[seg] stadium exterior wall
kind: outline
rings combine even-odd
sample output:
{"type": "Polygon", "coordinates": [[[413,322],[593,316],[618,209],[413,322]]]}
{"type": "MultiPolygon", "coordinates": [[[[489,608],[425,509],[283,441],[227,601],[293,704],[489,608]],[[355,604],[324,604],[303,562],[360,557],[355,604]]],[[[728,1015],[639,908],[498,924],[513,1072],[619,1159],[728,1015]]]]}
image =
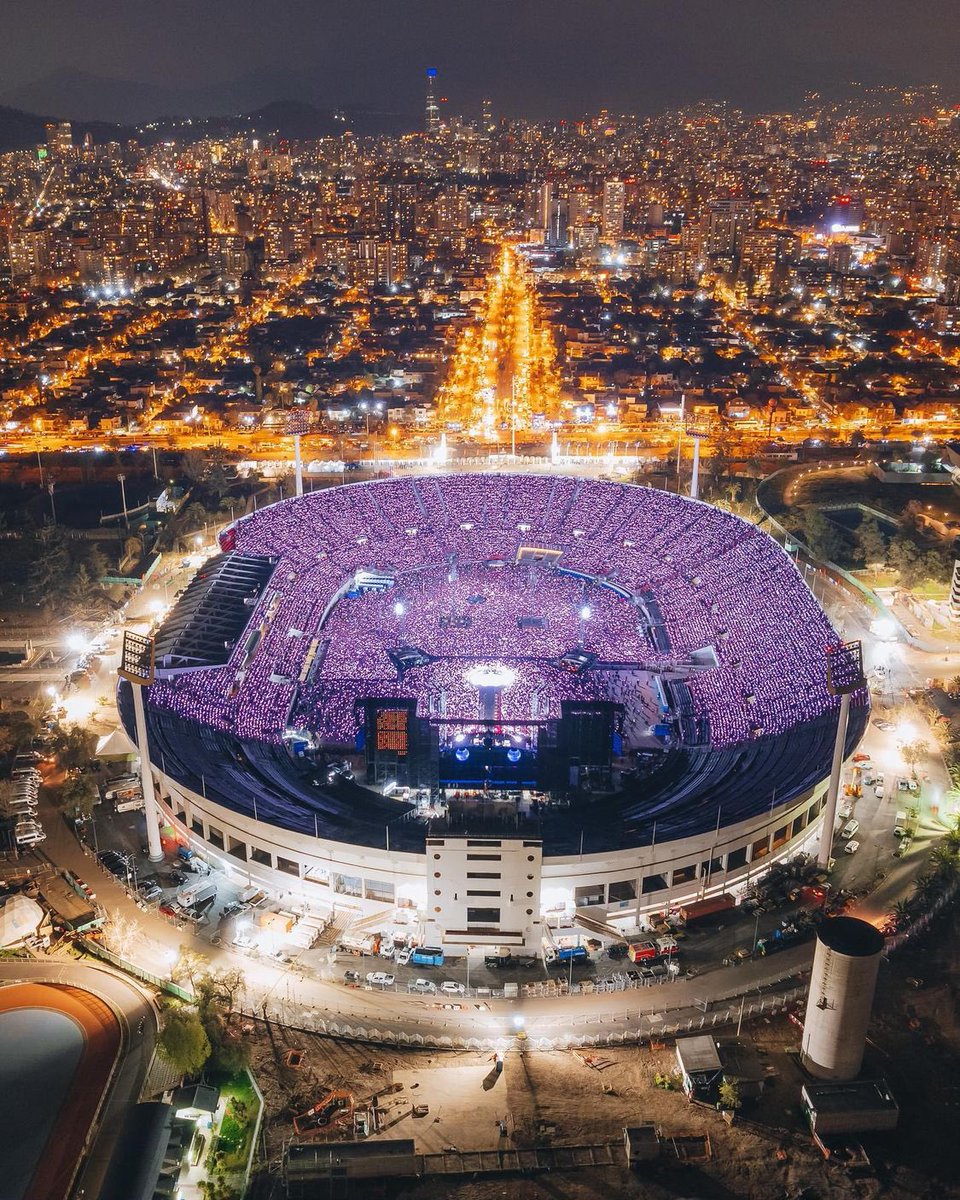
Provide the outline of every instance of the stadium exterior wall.
{"type": "MultiPolygon", "coordinates": [[[[707,894],[738,890],[775,862],[807,849],[819,835],[825,781],[790,803],[768,813],[709,833],[643,847],[596,854],[543,857],[540,905],[542,913],[580,911],[631,930],[640,916],[707,894]],[[711,860],[715,866],[706,880],[699,877],[700,865],[711,860]],[[644,881],[656,882],[659,875],[668,886],[644,891],[644,881]],[[611,899],[610,885],[619,885],[616,899],[611,899]]],[[[391,912],[399,905],[424,910],[427,901],[426,854],[393,851],[314,838],[246,817],[192,792],[155,768],[163,811],[180,838],[240,879],[255,881],[273,892],[293,896],[310,908],[356,918],[391,912]]]]}

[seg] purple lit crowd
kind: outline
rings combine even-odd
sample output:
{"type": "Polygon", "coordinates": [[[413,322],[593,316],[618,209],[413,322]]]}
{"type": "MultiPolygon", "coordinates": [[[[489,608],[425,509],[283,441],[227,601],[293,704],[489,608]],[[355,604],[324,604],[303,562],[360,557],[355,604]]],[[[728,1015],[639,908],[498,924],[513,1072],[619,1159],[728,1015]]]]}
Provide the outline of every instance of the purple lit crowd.
{"type": "Polygon", "coordinates": [[[502,662],[514,675],[499,697],[502,719],[534,722],[558,716],[561,699],[622,699],[624,675],[594,670],[574,676],[555,665],[561,654],[581,650],[606,663],[650,663],[713,647],[719,665],[690,677],[683,692],[692,707],[682,728],[706,730],[713,746],[729,746],[762,734],[779,734],[833,706],[826,687],[824,650],[838,639],[787,555],[766,533],[730,514],[659,490],[564,477],[477,474],[394,480],[342,486],[282,502],[243,519],[233,527],[236,551],[281,559],[227,665],[182,672],[153,684],[150,703],[246,738],[277,742],[288,725],[309,729],[329,744],[351,744],[358,730],[357,700],[371,696],[415,697],[420,715],[467,721],[478,716],[478,691],[465,677],[480,662],[502,662]],[[387,651],[410,645],[440,660],[410,669],[400,679],[387,651]],[[392,587],[358,594],[352,581],[363,570],[391,576],[392,587]],[[561,551],[560,557],[534,563],[522,550],[561,551]],[[251,651],[249,633],[261,634],[251,651]]]}

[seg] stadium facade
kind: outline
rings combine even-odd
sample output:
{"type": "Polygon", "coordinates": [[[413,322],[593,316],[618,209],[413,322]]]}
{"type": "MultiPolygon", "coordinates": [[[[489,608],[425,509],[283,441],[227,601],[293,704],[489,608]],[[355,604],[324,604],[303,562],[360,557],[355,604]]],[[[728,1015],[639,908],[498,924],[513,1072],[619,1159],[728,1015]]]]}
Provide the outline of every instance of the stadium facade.
{"type": "MultiPolygon", "coordinates": [[[[176,833],[232,869],[312,904],[366,916],[400,907],[416,908],[429,935],[447,945],[539,945],[544,917],[578,911],[630,929],[642,914],[742,885],[769,865],[816,840],[839,703],[828,693],[824,656],[839,640],[786,553],[760,529],[722,510],[658,490],[560,476],[477,473],[345,485],[283,502],[239,520],[220,535],[222,552],[200,570],[156,636],[157,679],[149,691],[147,728],[165,816],[176,833]]],[[[855,696],[846,750],[860,740],[868,717],[867,697],[855,696]]],[[[130,696],[121,684],[121,713],[132,728],[130,696]]]]}

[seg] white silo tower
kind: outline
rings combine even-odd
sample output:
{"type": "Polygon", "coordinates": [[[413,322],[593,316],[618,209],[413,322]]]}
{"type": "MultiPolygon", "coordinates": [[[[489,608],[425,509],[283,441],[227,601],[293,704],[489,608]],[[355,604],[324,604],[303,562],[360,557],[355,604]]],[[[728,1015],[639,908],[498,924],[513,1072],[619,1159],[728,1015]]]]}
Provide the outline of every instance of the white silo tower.
{"type": "Polygon", "coordinates": [[[819,928],[802,1038],[801,1061],[805,1069],[820,1079],[843,1081],[855,1078],[860,1072],[884,939],[881,933],[870,923],[855,917],[840,916],[825,920],[819,928]]]}

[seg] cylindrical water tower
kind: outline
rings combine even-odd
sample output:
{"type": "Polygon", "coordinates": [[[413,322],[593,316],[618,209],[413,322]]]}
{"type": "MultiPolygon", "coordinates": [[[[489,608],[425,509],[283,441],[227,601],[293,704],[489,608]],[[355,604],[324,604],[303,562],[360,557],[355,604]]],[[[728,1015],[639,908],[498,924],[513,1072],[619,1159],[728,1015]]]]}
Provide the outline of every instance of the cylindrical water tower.
{"type": "Polygon", "coordinates": [[[855,1078],[860,1072],[884,939],[881,933],[870,923],[854,917],[840,916],[824,920],[819,929],[804,1024],[801,1051],[801,1062],[805,1069],[818,1078],[843,1081],[855,1078]]]}

